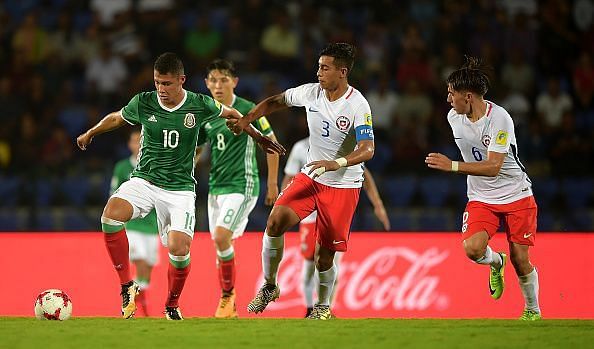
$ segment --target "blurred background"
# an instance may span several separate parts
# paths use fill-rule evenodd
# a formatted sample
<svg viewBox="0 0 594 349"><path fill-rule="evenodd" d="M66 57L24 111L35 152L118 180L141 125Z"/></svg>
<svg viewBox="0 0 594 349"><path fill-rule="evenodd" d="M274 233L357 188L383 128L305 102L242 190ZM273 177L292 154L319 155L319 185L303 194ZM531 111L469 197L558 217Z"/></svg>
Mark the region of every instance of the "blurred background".
<svg viewBox="0 0 594 349"><path fill-rule="evenodd" d="M76 149L75 138L109 112L122 108L136 92L153 90L153 61L161 52L174 51L183 58L188 78L186 89L207 93L204 82L206 64L219 57L235 61L240 79L236 93L255 102L299 84L316 81L318 52L329 42L350 42L359 50L349 82L364 93L371 105L376 135L376 157L366 165L374 175L395 231L456 231L467 199L465 177L428 171L424 163L425 154L435 150L460 159L448 124L445 77L463 63L464 54L479 56L494 68L491 88L486 97L506 108L514 118L520 157L534 183L534 191L539 207L539 231L594 231L594 24L593 0L405 1L326 1L323 6L314 1L242 1L104 0L79 1L71 0L0 1L0 231L100 230L99 218L108 196L114 162L129 155L126 145L129 127L97 137L85 153ZM288 148L307 134L304 109L294 108L269 117L278 139ZM201 166L198 175L197 230L207 230L206 203L208 166ZM353 224L353 230L382 230L367 199L363 194ZM270 208L262 205L263 194L247 230L263 230ZM261 155L261 175L265 178L265 164ZM285 160L281 158L280 183Z"/></svg>

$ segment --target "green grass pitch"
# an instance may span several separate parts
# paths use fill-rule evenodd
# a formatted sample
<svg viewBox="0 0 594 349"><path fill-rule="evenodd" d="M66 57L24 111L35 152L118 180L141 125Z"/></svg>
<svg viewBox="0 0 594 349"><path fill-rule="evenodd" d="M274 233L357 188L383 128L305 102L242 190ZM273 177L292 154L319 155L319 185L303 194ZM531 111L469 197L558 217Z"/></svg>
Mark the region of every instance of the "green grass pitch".
<svg viewBox="0 0 594 349"><path fill-rule="evenodd" d="M530 323L513 320L494 320L488 319L462 320L440 319L334 319L330 321L317 321L297 319L244 319L220 320L209 318L192 318L178 323L156 318L139 318L127 321L115 318L74 318L63 322L53 321L40 321L33 318L0 317L0 348L227 348L335 348L339 349L350 348L364 349L371 348L536 348L591 348L594 341L594 320L546 320Z"/></svg>

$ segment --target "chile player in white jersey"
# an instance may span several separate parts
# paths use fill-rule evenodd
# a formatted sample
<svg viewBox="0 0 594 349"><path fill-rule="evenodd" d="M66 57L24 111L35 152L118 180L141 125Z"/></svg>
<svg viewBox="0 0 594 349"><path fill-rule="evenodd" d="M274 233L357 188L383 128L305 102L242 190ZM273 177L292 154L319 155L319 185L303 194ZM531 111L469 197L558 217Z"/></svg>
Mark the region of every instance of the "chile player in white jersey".
<svg viewBox="0 0 594 349"><path fill-rule="evenodd" d="M314 279L315 265L314 261L316 242L316 228L317 212L314 212L300 221L299 228L301 253L304 259L302 269L302 288L305 304L307 309L306 314L307 318L313 310L313 291L316 283ZM281 186L284 189L308 162L307 157L309 145L309 138L304 138L294 144L288 157L284 170L285 174ZM364 177L363 188L374 208L374 213L386 231L390 231L390 222L387 213L371 172L366 167L364 170ZM331 304L337 289L340 264L342 253L335 253L334 263L337 269L337 276L331 298Z"/></svg>
<svg viewBox="0 0 594 349"><path fill-rule="evenodd" d="M317 209L318 215L316 227L318 251L316 262L319 280L318 301L309 317L313 319L331 319L330 298L336 275L336 269L333 262L335 251L347 251L350 226L357 203L363 180L363 162L371 159L374 153L374 145L371 110L368 103L361 93L348 84L348 75L354 63L354 47L344 43L333 43L324 48L320 54L317 73L318 83L305 84L268 98L261 102L242 119L228 119L228 126L237 134L261 115L269 116L274 111L293 106L306 108L310 140L307 165L280 194L269 216L263 239L262 260L265 283L248 306L248 312L261 313L269 303L279 297L281 291L276 283L278 267L283 255L284 243L284 232Z"/></svg>
<svg viewBox="0 0 594 349"><path fill-rule="evenodd" d="M462 228L464 249L469 258L479 264L490 265L491 270L489 284L491 296L495 299L500 299L504 289L504 270L507 258L506 254L493 252L488 245L489 240L496 232L502 219L509 244L510 258L516 272L525 301L525 308L520 320L540 320L541 316L538 300L539 287L537 270L529 261L529 247L534 245L537 222L537 207L532 193L531 182L522 164L519 160L513 120L505 109L483 98L489 86L489 80L479 60L470 56L463 67L455 71L447 78L448 92L448 102L453 106L447 117L453 132L455 141L461 152L464 162L452 161L443 154L429 153L425 161L428 167L448 172L455 172L467 175L468 192L468 203L462 219Z"/></svg>

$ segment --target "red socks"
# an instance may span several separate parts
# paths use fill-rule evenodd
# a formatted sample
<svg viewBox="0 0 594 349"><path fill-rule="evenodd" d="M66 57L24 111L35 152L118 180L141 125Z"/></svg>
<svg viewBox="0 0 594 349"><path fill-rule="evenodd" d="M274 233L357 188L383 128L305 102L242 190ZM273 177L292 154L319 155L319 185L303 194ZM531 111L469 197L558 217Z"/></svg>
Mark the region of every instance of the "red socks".
<svg viewBox="0 0 594 349"><path fill-rule="evenodd" d="M129 245L125 229L123 229L114 233L104 233L105 243L113 265L119 277L121 284L125 284L132 280L130 273L129 250Z"/></svg>
<svg viewBox="0 0 594 349"><path fill-rule="evenodd" d="M230 292L234 288L236 271L235 273L235 265L234 258L226 261L219 260L218 263L219 263L218 270L219 278L221 289L225 292Z"/></svg>
<svg viewBox="0 0 594 349"><path fill-rule="evenodd" d="M175 268L170 262L168 270L168 296L166 304L166 307L178 307L179 303L178 302L186 280L191 268L191 263L183 268Z"/></svg>

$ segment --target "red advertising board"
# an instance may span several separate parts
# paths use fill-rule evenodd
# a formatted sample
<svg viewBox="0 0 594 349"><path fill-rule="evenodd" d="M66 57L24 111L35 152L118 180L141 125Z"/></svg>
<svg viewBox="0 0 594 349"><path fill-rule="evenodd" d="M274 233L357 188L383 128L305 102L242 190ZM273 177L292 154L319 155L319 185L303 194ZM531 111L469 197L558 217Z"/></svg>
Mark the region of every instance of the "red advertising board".
<svg viewBox="0 0 594 349"><path fill-rule="evenodd" d="M523 308L523 300L513 268L509 263L506 270L506 291L499 301L491 299L488 289L488 268L471 262L465 257L458 233L353 233L339 271L339 285L333 309L338 317L441 318L514 318L519 316ZM3 250L0 256L3 285L0 289L0 316L32 316L35 297L41 290L59 287L73 298L74 316L118 316L120 301L118 279L109 261L101 233L0 233L0 242ZM540 233L531 252L532 261L538 269L540 280L540 303L545 318L594 318L594 302L590 299L594 291L594 233ZM214 314L220 292L216 273L214 248L207 233L197 233L192 248L192 269L180 302L185 317L208 317ZM299 251L297 233L286 233L284 260L279 273L281 297L259 317L302 317L304 312L300 283L302 261ZM241 317L249 317L245 307L260 285L262 279L260 262L261 233L248 233L236 241L238 310ZM167 252L162 248L160 262L153 272L153 280L148 296L151 316L161 316L166 293ZM508 249L504 234L497 234L491 245L496 251Z"/></svg>

